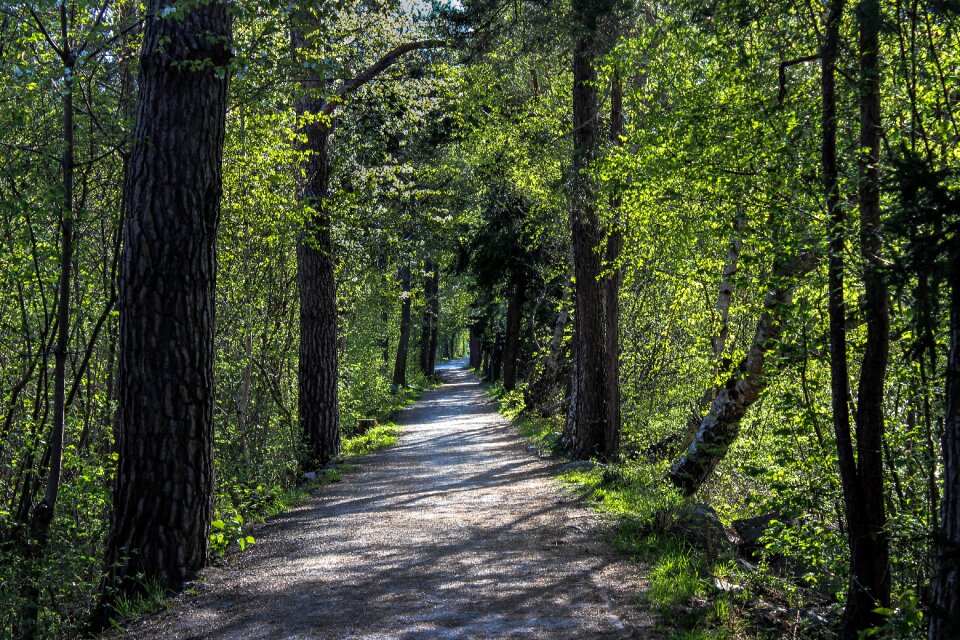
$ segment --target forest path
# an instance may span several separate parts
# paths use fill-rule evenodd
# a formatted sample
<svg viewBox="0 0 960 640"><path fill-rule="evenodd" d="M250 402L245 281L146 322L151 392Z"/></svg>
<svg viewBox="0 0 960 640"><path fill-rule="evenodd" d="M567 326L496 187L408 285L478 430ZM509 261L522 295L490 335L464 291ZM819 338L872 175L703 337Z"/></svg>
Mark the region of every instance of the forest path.
<svg viewBox="0 0 960 640"><path fill-rule="evenodd" d="M400 413L400 445L361 458L358 471L325 488L307 502L269 521L257 533L257 544L222 568L209 570L200 596L181 596L171 610L129 629L126 638L377 638L424 639L447 638L654 638L652 618L633 604L641 587L638 569L602 542L604 524L587 508L566 493L550 475L550 463L537 458L484 394L476 377L456 362L438 368L445 385L426 392L420 402Z"/></svg>

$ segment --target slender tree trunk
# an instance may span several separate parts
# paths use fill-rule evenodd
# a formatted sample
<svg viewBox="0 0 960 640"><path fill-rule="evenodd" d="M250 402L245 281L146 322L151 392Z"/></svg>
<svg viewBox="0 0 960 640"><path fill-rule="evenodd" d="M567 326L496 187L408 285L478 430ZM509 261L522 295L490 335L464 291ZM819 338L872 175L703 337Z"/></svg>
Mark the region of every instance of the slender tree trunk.
<svg viewBox="0 0 960 640"><path fill-rule="evenodd" d="M302 149L304 155L300 197L304 207L303 222L297 238L297 273L300 307L300 335L298 377L299 396L298 401L300 427L306 456L301 462L304 467L320 466L340 451L340 425L338 389L338 364L337 307L334 252L329 211L327 207L331 167L330 121L323 117L326 106L320 94L324 82L309 76L301 81L302 95L296 106L300 130L305 139ZM316 30L314 19L306 13L297 17L291 36L295 57L302 57L309 48L306 29Z"/></svg>
<svg viewBox="0 0 960 640"><path fill-rule="evenodd" d="M338 390L338 361L336 281L330 216L325 204L328 196L330 166L329 127L314 121L301 127L306 136L305 178L302 188L302 201L307 207L306 218L297 240L298 282L300 294L299 411L302 434L307 450L306 466L321 465L340 452L340 437ZM298 104L299 115L318 113L319 104L308 97Z"/></svg>
<svg viewBox="0 0 960 640"><path fill-rule="evenodd" d="M615 452L608 450L607 373L603 284L599 280L602 264L597 250L602 240L595 205L595 188L586 168L596 154L598 109L594 63L595 47L593 35L585 35L578 40L574 54L573 95L573 130L574 146L572 168L571 218L575 281L575 308L574 321L576 348L574 420L567 420L564 440L569 443L569 452L574 459L607 458Z"/></svg>
<svg viewBox="0 0 960 640"><path fill-rule="evenodd" d="M950 349L947 362L943 446L941 524L938 539L931 610L929 616L929 640L947 640L960 636L960 257L955 252L951 259L950 336Z"/></svg>
<svg viewBox="0 0 960 640"><path fill-rule="evenodd" d="M606 380L607 384L607 418L604 449L608 458L613 458L617 456L620 446L621 414L620 382L620 309L619 298L622 276L618 263L623 243L622 230L618 220L612 220L608 229L605 261L610 272L604 282ZM619 70L615 69L611 83L611 97L610 134L611 143L618 146L622 144L622 137L624 130L623 105L623 88ZM615 214L620 206L620 196L614 195L611 199L611 209Z"/></svg>
<svg viewBox="0 0 960 640"><path fill-rule="evenodd" d="M29 573L24 590L24 610L21 615L17 635L22 638L32 638L36 636L40 608L39 563L46 549L59 491L62 467L66 405L66 370L67 352L70 334L70 293L73 256L73 229L74 225L73 202L75 161L74 156L74 141L75 137L73 92L74 88L73 55L65 35L62 44L65 60L63 95L63 132L64 152L61 161L63 176L63 197L61 217L61 255L57 305L57 336L54 348L54 402L52 431L49 442L49 464L44 497L34 509L30 525L30 539L27 544L26 563ZM66 6L61 4L61 15L65 15Z"/></svg>
<svg viewBox="0 0 960 640"><path fill-rule="evenodd" d="M728 379L714 400L709 413L702 421L694 439L681 459L674 464L667 477L684 495L691 495L699 489L726 454L739 432L740 420L768 383L769 377L764 374L765 357L768 351L777 344L784 331L784 313L790 301L792 291L799 279L816 267L818 260L813 253L802 252L799 256L775 267L770 290L764 300L764 310L758 323L752 343L747 355Z"/></svg>
<svg viewBox="0 0 960 640"><path fill-rule="evenodd" d="M380 318L381 326L381 337L380 341L383 376L387 375L387 369L389 365L391 352L390 347L390 325L389 321L390 317L389 311L391 305L390 301L381 296L379 299L381 310ZM384 292L388 291L390 287L389 279L388 258L384 251L378 257L378 267L381 271L381 285Z"/></svg>
<svg viewBox="0 0 960 640"><path fill-rule="evenodd" d="M503 388L509 391L514 390L517 382L523 309L525 303L526 285L526 280L522 272L516 272L511 277L511 287L508 305L504 352L503 377Z"/></svg>
<svg viewBox="0 0 960 640"><path fill-rule="evenodd" d="M880 93L878 59L881 18L879 0L862 0L857 13L860 24L860 179L859 184L860 242L864 268L865 314L867 326L867 339L858 387L856 421L856 495L857 513L849 513L848 526L851 550L851 573L847 602L842 625L842 637L853 640L867 627L881 625L884 617L872 611L878 607L888 607L890 599L889 546L886 532L882 449L884 426L883 408L884 384L889 351L889 320L888 293L880 260L881 246L879 183Z"/></svg>
<svg viewBox="0 0 960 640"><path fill-rule="evenodd" d="M424 303L420 340L420 354L419 361L421 372L430 380L434 374L434 369L431 363L433 359L431 348L436 346L433 339L434 321L434 267L432 262L428 261L424 266L426 274L423 281Z"/></svg>
<svg viewBox="0 0 960 640"><path fill-rule="evenodd" d="M394 391L406 386L406 372L411 326L411 272L409 263L405 263L400 270L402 293L400 327L400 334L398 342L392 385Z"/></svg>
<svg viewBox="0 0 960 640"><path fill-rule="evenodd" d="M428 369L432 378L435 374L436 358L438 351L440 311L439 288L439 273L438 266L434 264L432 276L432 283L430 303L431 311L431 324L430 341L428 353Z"/></svg>
<svg viewBox="0 0 960 640"><path fill-rule="evenodd" d="M121 434L111 522L105 557L108 574L95 626L105 624L117 593L138 593L145 580L156 580L169 589L178 590L202 568L206 559L213 498L213 344L217 230L222 189L222 160L231 40L231 13L225 3L215 2L191 7L179 20L161 17L170 0L151 0L146 11L135 135L126 184L125 248L120 279L120 366L119 385ZM198 70L181 63L192 60L212 62Z"/></svg>

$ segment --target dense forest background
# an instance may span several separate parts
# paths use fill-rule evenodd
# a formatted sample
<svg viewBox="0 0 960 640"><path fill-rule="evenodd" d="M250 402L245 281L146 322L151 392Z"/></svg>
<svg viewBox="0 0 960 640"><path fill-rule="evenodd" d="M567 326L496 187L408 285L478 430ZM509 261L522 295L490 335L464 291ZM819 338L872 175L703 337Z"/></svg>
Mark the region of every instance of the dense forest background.
<svg viewBox="0 0 960 640"><path fill-rule="evenodd" d="M133 598L187 588L205 562L251 540L244 527L296 501L304 474L336 458L361 419L384 417L433 380L436 361L467 355L511 410L526 417L543 445L595 464L576 476L625 519L631 536L680 539L722 523L740 535L736 557L694 539L700 570L748 588L697 620L690 637L777 637L784 629L745 622L765 599L813 619L792 629L806 635L956 638L960 605L960 113L960 5L946 0L823 2L546 0L446 2L49 1L0 3L0 635L70 637L131 612Z"/></svg>

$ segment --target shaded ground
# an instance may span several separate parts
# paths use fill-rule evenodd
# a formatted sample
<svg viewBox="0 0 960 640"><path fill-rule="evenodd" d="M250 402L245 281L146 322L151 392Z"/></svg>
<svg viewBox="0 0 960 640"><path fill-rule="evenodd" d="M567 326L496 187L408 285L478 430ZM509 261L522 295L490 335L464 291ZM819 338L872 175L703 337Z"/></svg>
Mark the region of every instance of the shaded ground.
<svg viewBox="0 0 960 640"><path fill-rule="evenodd" d="M181 597L169 612L131 628L126 638L404 638L653 638L651 618L634 606L640 586L637 569L602 543L602 526L591 512L564 493L549 474L549 464L536 458L482 393L476 378L461 368L448 366L439 369L445 384L402 413L400 445L362 458L359 472L346 475L340 483L327 486L312 500L274 519L257 533L257 544L224 568L209 570L201 596Z"/></svg>

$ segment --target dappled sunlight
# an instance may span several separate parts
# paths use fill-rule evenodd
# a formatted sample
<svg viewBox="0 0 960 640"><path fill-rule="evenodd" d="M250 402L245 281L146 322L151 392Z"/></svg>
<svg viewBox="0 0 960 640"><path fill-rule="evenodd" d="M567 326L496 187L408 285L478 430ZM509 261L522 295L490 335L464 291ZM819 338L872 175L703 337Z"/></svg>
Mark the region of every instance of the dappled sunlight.
<svg viewBox="0 0 960 640"><path fill-rule="evenodd" d="M636 637L648 623L634 608L612 604L610 592L635 586L635 570L598 541L598 522L550 479L550 466L529 453L511 425L500 417L462 361L438 366L444 385L426 392L421 401L400 414L400 444L359 459L360 471L324 488L316 498L273 519L258 534L258 545L238 559L237 568L211 575L209 592L137 635L155 639L202 628L207 635L229 638L285 637L444 638L478 637L585 638Z"/></svg>

